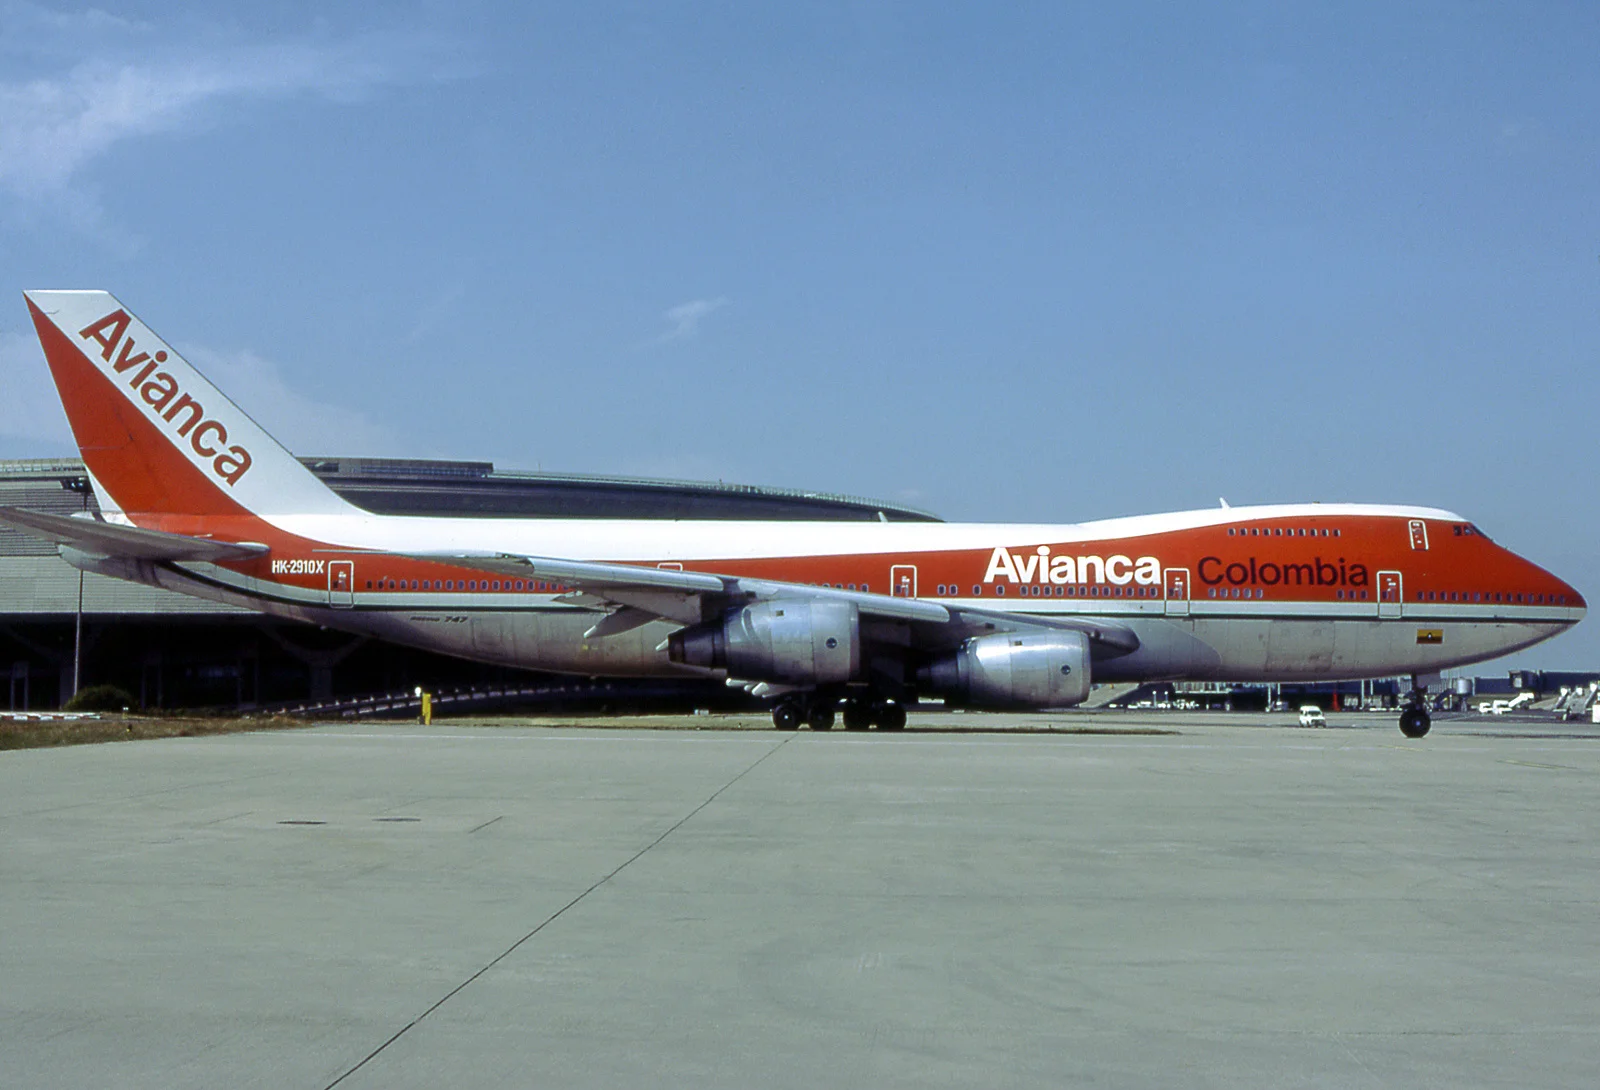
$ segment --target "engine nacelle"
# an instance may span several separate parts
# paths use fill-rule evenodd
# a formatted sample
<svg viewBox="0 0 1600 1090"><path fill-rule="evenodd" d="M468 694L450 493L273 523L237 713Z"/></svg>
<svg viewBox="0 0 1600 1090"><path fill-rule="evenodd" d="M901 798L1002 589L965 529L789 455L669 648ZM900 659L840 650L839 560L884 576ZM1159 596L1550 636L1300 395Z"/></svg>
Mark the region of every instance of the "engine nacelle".
<svg viewBox="0 0 1600 1090"><path fill-rule="evenodd" d="M759 602L729 612L720 623L679 630L668 638L668 656L674 663L727 670L730 676L748 680L806 684L836 683L854 680L860 672L859 608L852 602L821 599L782 599Z"/></svg>
<svg viewBox="0 0 1600 1090"><path fill-rule="evenodd" d="M1090 688L1090 664L1088 638L1081 633L1002 633L970 639L957 650L920 669L918 682L961 702L977 706L1047 708L1077 705L1087 698Z"/></svg>

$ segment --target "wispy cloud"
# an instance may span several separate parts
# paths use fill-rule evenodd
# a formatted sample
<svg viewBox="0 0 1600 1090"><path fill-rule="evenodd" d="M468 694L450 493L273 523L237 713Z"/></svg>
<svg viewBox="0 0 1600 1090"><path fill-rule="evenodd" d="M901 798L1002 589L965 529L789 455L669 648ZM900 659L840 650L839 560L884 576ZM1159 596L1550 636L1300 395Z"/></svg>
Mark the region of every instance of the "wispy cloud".
<svg viewBox="0 0 1600 1090"><path fill-rule="evenodd" d="M415 322L402 339L406 343L414 343L431 335L446 324L451 317L458 312L467 292L465 285L459 284L439 290L417 309Z"/></svg>
<svg viewBox="0 0 1600 1090"><path fill-rule="evenodd" d="M183 356L277 440L295 454L395 455L408 449L399 435L392 429L349 407L309 399L289 382L278 365L249 351L221 352L193 344L182 346Z"/></svg>
<svg viewBox="0 0 1600 1090"><path fill-rule="evenodd" d="M729 301L725 296L708 299L698 299L683 303L666 310L662 316L673 326L658 338L656 344L692 337L697 333L699 325L707 316L727 305Z"/></svg>
<svg viewBox="0 0 1600 1090"><path fill-rule="evenodd" d="M144 28L144 23L97 8L62 10L47 7L41 4L11 0L0 7L0 17L4 18L9 28L18 34L31 36L51 32L64 33L75 37L81 42L83 35L110 32L122 32Z"/></svg>
<svg viewBox="0 0 1600 1090"><path fill-rule="evenodd" d="M274 437L295 453L385 455L405 452L406 444L398 433L357 410L308 398L291 383L277 364L248 351L222 352L190 344L182 347L183 355ZM74 447L70 427L37 338L30 332L0 330L0 386L7 396L0 398L0 438L38 444L40 457Z"/></svg>
<svg viewBox="0 0 1600 1090"><path fill-rule="evenodd" d="M339 99L355 98L381 86L443 73L432 60L439 50L425 38L380 32L337 41L297 40L220 46L166 47L156 57L108 46L65 71L25 80L0 81L0 185L18 196L35 198L63 191L86 166L122 141L211 123L218 105L310 94ZM115 16L96 17L106 29L117 30ZM139 36L135 27L127 26L128 35Z"/></svg>

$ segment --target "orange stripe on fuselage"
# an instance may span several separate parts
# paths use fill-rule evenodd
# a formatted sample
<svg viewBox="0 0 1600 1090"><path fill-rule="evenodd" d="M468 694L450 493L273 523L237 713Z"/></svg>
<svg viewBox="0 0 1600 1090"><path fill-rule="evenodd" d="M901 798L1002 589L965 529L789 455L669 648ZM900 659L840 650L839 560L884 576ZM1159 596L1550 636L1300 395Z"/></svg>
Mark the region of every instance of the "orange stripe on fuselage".
<svg viewBox="0 0 1600 1090"><path fill-rule="evenodd" d="M1264 600L1321 601L1379 600L1378 572L1401 571L1405 600L1415 602L1417 592L1543 596L1548 604L1563 597L1566 605L1582 607L1584 601L1575 589L1547 571L1479 535L1454 537L1450 521L1429 520L1430 550L1411 549L1407 518L1384 516L1344 516L1326 519L1241 520L1233 529L1269 531L1339 529L1339 536L1229 536L1227 524L1125 539L1006 544L1013 556L1037 555L1038 545L1048 545L1050 557L1078 557L1101 557L1102 565L1088 579L1080 569L1064 585L1109 588L1115 585L1103 577L1103 560L1113 556L1158 558L1162 569L1183 568L1190 572L1192 600L1206 598L1209 589L1261 589ZM1037 562L1029 581L987 580L993 549L685 562L685 568L729 575L807 583L867 585L873 592L890 593L891 566L915 565L920 597L934 597L937 585L956 586L958 596L968 597L976 585L984 597L999 597L995 588L1005 586L1007 597L1015 597L1020 587L1061 585L1039 578Z"/></svg>

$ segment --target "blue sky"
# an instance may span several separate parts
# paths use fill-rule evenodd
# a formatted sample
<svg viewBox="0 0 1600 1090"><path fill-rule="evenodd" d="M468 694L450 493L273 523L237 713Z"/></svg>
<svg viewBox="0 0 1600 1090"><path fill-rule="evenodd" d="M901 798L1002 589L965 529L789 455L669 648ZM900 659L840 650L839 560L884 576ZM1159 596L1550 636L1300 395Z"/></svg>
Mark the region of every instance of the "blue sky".
<svg viewBox="0 0 1600 1090"><path fill-rule="evenodd" d="M73 449L17 292L31 286L111 289L298 452L486 458L506 467L697 477L880 495L961 519L1062 521L1229 503L1351 500L1445 505L1600 599L1590 411L1600 393L1600 6L1585 4L1280 5L581 4L255 5L219 16L212 4L165 3L88 9L0 1L0 295L0 457L46 456ZM1600 665L1600 621L1516 660L1554 668Z"/></svg>

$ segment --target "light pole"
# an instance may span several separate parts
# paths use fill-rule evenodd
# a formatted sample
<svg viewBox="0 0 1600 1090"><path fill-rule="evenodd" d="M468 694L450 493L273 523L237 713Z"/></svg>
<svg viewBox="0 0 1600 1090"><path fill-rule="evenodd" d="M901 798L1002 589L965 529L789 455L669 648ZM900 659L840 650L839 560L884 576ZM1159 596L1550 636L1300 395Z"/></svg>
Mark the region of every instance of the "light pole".
<svg viewBox="0 0 1600 1090"><path fill-rule="evenodd" d="M84 571L78 568L78 579L77 606L75 617L74 650L72 689L72 696L76 696L80 687L81 665L83 601L84 585ZM90 488L87 477L63 478L60 483L65 490L77 493L80 497L82 509L86 513Z"/></svg>

